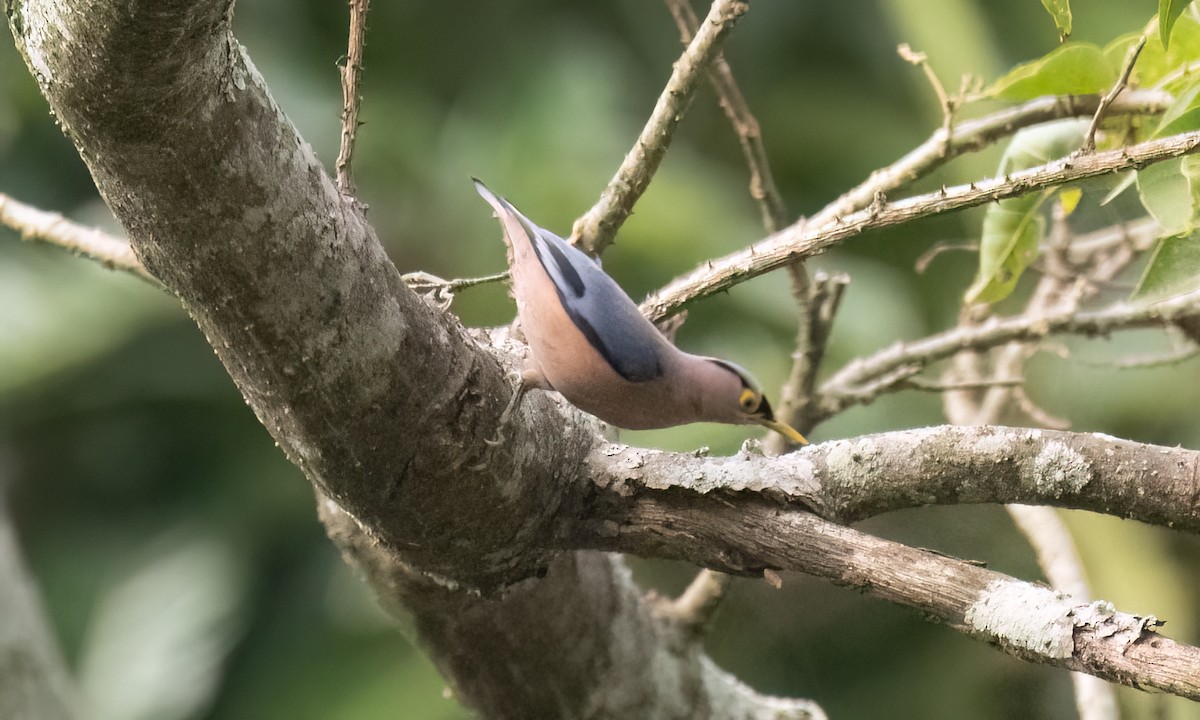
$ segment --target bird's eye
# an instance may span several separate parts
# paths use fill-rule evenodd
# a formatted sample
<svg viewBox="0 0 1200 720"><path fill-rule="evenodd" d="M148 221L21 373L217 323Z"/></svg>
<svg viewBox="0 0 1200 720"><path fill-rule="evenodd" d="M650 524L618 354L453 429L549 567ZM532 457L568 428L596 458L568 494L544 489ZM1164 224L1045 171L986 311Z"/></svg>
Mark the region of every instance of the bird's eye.
<svg viewBox="0 0 1200 720"><path fill-rule="evenodd" d="M747 413L752 413L758 409L760 402L760 396L752 390L747 388L742 390L739 399L739 405L742 410Z"/></svg>

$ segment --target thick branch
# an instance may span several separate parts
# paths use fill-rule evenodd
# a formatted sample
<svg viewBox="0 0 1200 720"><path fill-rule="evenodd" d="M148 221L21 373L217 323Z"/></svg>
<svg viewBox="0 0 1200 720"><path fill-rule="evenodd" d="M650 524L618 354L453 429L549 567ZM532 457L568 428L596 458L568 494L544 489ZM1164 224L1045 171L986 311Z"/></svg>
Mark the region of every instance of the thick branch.
<svg viewBox="0 0 1200 720"><path fill-rule="evenodd" d="M689 274L676 279L646 299L641 306L643 313L655 321L671 315L688 303L728 289L739 283L783 266L793 261L819 253L838 243L869 230L894 226L918 219L1021 195L1041 189L1130 169L1138 169L1154 163L1194 152L1200 147L1200 130L1128 146L1121 149L1058 160L1001 178L989 179L892 202L878 194L872 207L833 220L822 226L799 222L748 247L706 264Z"/></svg>
<svg viewBox="0 0 1200 720"><path fill-rule="evenodd" d="M527 471L535 458L528 452L504 453L490 462L496 478L528 477L514 489L459 470L480 463L508 387L500 366L454 325L407 289L354 202L341 196L309 148L274 104L254 67L229 32L230 2L92 2L84 13L59 0L22 3L16 38L44 92L147 269L181 298L265 427L313 482L418 567L477 587L528 574L548 558L520 547L536 541L556 503L553 479ZM571 456L561 428L547 424L527 428L536 444ZM445 496L478 498L476 512L442 502Z"/></svg>
<svg viewBox="0 0 1200 720"><path fill-rule="evenodd" d="M262 79L230 32L231 0L26 0L8 17L19 49L145 267L181 298L262 423L315 486L332 534L347 552L368 552L383 570L368 573L387 603L403 603L435 660L450 673L464 700L489 716L558 717L564 697L516 679L556 672L554 688L568 688L571 703L602 697L614 685L641 690L612 698L623 707L575 705L574 716L621 717L649 705L657 684L672 676L699 717L764 717L775 710L806 718L808 703L759 697L713 667L696 646L676 652L665 647L667 620L646 618L618 560L602 558L580 565L554 559L550 521L559 515L565 477L579 477L596 429L571 410L565 419L546 394L533 393L521 404L505 446L486 445L510 390L498 361L474 338L407 288L352 200L343 197L269 95ZM512 606L475 595L524 579ZM502 649L505 662L497 667L480 648ZM597 598L609 598L616 612L594 611ZM626 628L605 623L616 618L640 618ZM560 618L559 632L547 632L546 618ZM662 717L679 717L663 696Z"/></svg>
<svg viewBox="0 0 1200 720"><path fill-rule="evenodd" d="M483 599L421 578L380 548L333 503L321 503L322 518L347 560L364 572L376 588L396 588L400 592L382 597L395 613L405 615L410 607L439 607L441 612L420 614L416 619L421 637L438 649L433 656L445 676L469 693L485 687L486 698L472 698L488 718L711 718L742 717L752 720L823 720L825 714L811 701L761 696L715 665L703 653L688 626L654 615L625 565L617 556L595 552L562 553L549 567L545 578L513 587L497 598Z"/></svg>
<svg viewBox="0 0 1200 720"><path fill-rule="evenodd" d="M942 426L826 442L777 459L744 454L724 459L614 445L600 445L591 453L591 479L581 486L591 518L601 520L624 513L643 498L688 498L696 506L713 509L758 500L800 507L835 522L853 522L894 510L937 504L990 503L1024 503L1094 511L1191 532L1200 532L1200 451L1147 445L1098 434L1012 428Z"/></svg>
<svg viewBox="0 0 1200 720"><path fill-rule="evenodd" d="M1200 452L1142 445L1105 436L1021 429L940 427L824 443L778 459L747 455L716 459L615 446L600 446L592 455L593 481L581 487L584 525L568 528L570 542L583 546L680 559L727 572L755 575L769 569L802 571L913 608L1026 659L1072 669L1137 687L1151 687L1200 700L1200 650L1150 634L1154 621L1116 612L1110 606L1077 600L960 561L875 538L820 520L807 511L844 523L895 509L941 503L1024 502L1088 509L1200 533Z"/></svg>
<svg viewBox="0 0 1200 720"><path fill-rule="evenodd" d="M1152 688L1200 701L1200 650L1155 634L1156 618L1118 612L1106 603L1088 603L955 559L863 534L798 510L782 508L770 502L699 507L681 496L639 496L582 542L630 553L669 556L742 574L760 574L769 569L798 570L874 596L911 606L930 617L1024 659L1092 674L1111 681L1146 689Z"/></svg>

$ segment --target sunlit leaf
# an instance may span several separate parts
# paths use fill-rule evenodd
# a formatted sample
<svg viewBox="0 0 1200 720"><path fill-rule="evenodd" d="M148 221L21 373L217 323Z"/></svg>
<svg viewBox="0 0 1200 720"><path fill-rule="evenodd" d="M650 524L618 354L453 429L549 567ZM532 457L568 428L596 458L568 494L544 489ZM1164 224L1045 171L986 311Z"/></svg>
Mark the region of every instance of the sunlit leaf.
<svg viewBox="0 0 1200 720"><path fill-rule="evenodd" d="M1082 196L1082 189L1077 187L1063 188L1059 194L1059 201L1064 213L1068 216L1073 213L1079 202Z"/></svg>
<svg viewBox="0 0 1200 720"><path fill-rule="evenodd" d="M1045 233L1045 221L1041 211L1044 203L1057 190L1048 189L1041 192L1003 200L989 207L983 219L979 267L975 280L965 294L966 301L970 303L999 301L1011 294L1023 272L1037 257L1039 244ZM1016 171L1042 164L1070 153L1081 145L1089 124L1088 120L1064 120L1023 130L1014 136L1000 163L1000 173L1002 177ZM1078 190L1068 190L1063 203L1073 208L1078 201Z"/></svg>
<svg viewBox="0 0 1200 720"><path fill-rule="evenodd" d="M1140 197L1144 206L1162 227L1167 234L1177 234L1191 228L1194 211L1194 201L1190 178L1183 172L1182 159L1173 159L1149 166L1137 172L1137 184Z"/></svg>
<svg viewBox="0 0 1200 720"><path fill-rule="evenodd" d="M1134 298L1153 302L1167 299L1200 290L1200 233L1193 231L1188 233L1161 239L1150 260L1134 293Z"/></svg>
<svg viewBox="0 0 1200 720"><path fill-rule="evenodd" d="M1151 137L1160 137L1200 129L1200 103L1200 80L1178 93L1174 101L1161 117Z"/></svg>
<svg viewBox="0 0 1200 720"><path fill-rule="evenodd" d="M1052 17L1061 37L1065 38L1071 34L1072 28L1072 17L1069 0L1042 0L1043 5Z"/></svg>
<svg viewBox="0 0 1200 720"><path fill-rule="evenodd" d="M1098 46L1088 43L1067 43L1039 59L1019 65L989 87L985 93L998 98L1017 101L1047 95L1084 94L1104 92L1117 81L1117 67Z"/></svg>
<svg viewBox="0 0 1200 720"><path fill-rule="evenodd" d="M1177 20L1191 0L1159 0L1159 9L1158 13L1160 37L1164 49L1168 47L1172 29Z"/></svg>

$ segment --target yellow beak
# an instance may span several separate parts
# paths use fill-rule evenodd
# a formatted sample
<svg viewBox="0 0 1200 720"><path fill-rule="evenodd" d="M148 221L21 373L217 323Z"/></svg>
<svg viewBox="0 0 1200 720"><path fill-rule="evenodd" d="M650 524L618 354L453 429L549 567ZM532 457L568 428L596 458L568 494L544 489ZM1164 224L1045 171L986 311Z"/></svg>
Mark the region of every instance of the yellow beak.
<svg viewBox="0 0 1200 720"><path fill-rule="evenodd" d="M809 444L805 437L789 425L772 419L758 418L756 422L784 436L793 442L801 445L805 445Z"/></svg>

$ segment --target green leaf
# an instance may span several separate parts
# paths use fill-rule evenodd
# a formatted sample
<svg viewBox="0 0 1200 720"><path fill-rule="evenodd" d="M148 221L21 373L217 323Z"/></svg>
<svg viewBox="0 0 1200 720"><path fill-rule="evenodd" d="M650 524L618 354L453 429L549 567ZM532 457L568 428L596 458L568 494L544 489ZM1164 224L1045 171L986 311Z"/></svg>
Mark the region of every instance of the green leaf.
<svg viewBox="0 0 1200 720"><path fill-rule="evenodd" d="M1153 302L1164 300L1200 290L1200 233L1193 231L1189 233L1161 239L1152 256L1133 295L1135 299Z"/></svg>
<svg viewBox="0 0 1200 720"><path fill-rule="evenodd" d="M1200 82L1196 82L1191 86L1178 93L1175 99L1163 114L1160 120L1158 127L1155 131L1153 137L1160 137L1168 133L1163 133L1164 129L1186 113L1198 105L1197 98L1200 94Z"/></svg>
<svg viewBox="0 0 1200 720"><path fill-rule="evenodd" d="M1045 232L1045 220L1039 211L1053 190L1002 201L988 208L983 223L979 271L974 282L964 295L968 303L996 302L1010 295L1023 272L1037 257L1039 244Z"/></svg>
<svg viewBox="0 0 1200 720"><path fill-rule="evenodd" d="M1004 200L988 207L983 220L979 269L975 279L965 295L967 303L996 302L1011 294L1024 270L1036 259L1040 243L1045 233L1045 220L1041 212L1044 202L1055 193L1056 189L1048 189L1041 192ZM1066 155L1080 146L1090 123L1086 120L1073 119L1045 124L1023 130L1015 135L1001 160L1000 175L1005 176L1013 172L1035 166Z"/></svg>
<svg viewBox="0 0 1200 720"><path fill-rule="evenodd" d="M1053 19L1061 37L1066 38L1071 34L1072 28L1072 16L1069 4L1069 0L1042 0L1042 4Z"/></svg>
<svg viewBox="0 0 1200 720"><path fill-rule="evenodd" d="M1039 59L1019 65L990 86L984 93L997 98L1015 101L1025 100L1046 95L1085 94L1105 92L1117 81L1118 73L1115 64L1107 57L1102 49L1093 44L1072 42L1063 45Z"/></svg>
<svg viewBox="0 0 1200 720"><path fill-rule="evenodd" d="M1191 0L1159 0L1159 9L1158 13L1160 37L1164 49L1168 48L1172 29L1179 17Z"/></svg>
<svg viewBox="0 0 1200 720"><path fill-rule="evenodd" d="M1100 202L1100 206L1108 205L1113 200L1135 184L1137 177L1136 172L1128 172L1122 176L1121 180L1116 184Z"/></svg>
<svg viewBox="0 0 1200 720"><path fill-rule="evenodd" d="M1182 157L1154 164L1137 172L1137 184L1140 197L1144 206L1161 226L1166 234L1178 234L1190 229L1195 212L1195 200L1193 196L1191 179L1184 171Z"/></svg>

